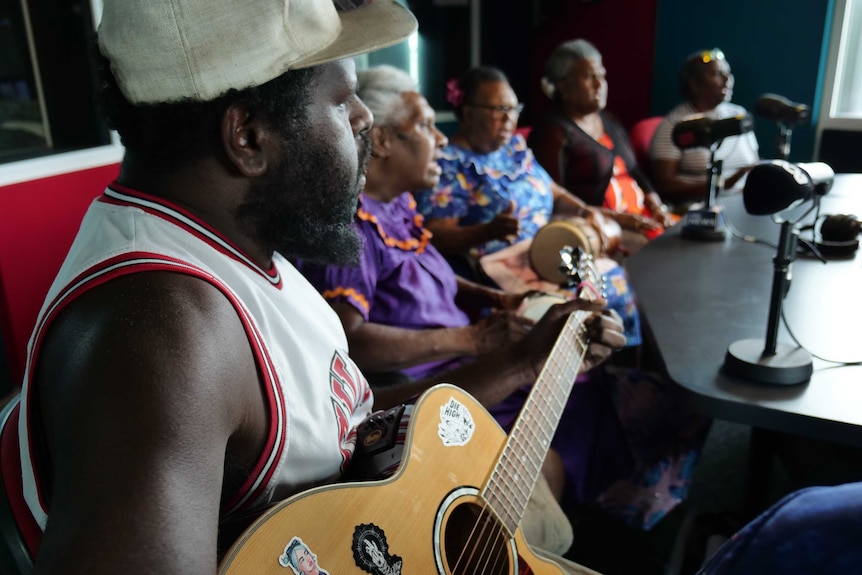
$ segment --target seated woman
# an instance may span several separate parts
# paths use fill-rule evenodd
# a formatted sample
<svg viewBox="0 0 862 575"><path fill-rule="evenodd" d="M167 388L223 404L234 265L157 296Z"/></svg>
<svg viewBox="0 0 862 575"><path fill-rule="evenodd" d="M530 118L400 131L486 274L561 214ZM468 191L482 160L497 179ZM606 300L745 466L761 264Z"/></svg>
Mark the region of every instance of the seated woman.
<svg viewBox="0 0 862 575"><path fill-rule="evenodd" d="M464 386L478 398L505 429L510 427L522 406L539 371L519 372L515 359L505 351L512 340L526 347L535 335L527 322L511 312L523 302L524 294L509 294L457 278L431 243L409 192L433 186L441 174L435 159L446 140L434 127L434 113L403 72L385 66L358 73L358 92L377 118L370 134L374 150L355 223L366 240L359 267L317 266L302 262L299 267L343 319L352 357L365 372L399 371L408 375L399 382L375 386L375 394L419 393L425 384L414 379L460 383L466 380L453 378L452 366L473 367L473 380ZM679 422L685 442L696 441L704 428L702 422L688 417L675 398L665 394L660 381L646 377L618 380L600 366L578 376L550 446L563 470L562 478L551 469L544 469L555 494L561 495L564 508L601 499L604 504L638 521L648 517L651 523L679 501L686 482L685 473L670 482L643 481L643 477L657 478L664 475L645 470L672 469L691 455L692 446L662 435L670 449L657 448L659 436L645 429L662 421L663 428L678 431L671 422ZM491 306L503 310L472 324L459 306Z"/></svg>
<svg viewBox="0 0 862 575"><path fill-rule="evenodd" d="M674 223L673 218L638 166L625 129L605 111L608 87L601 54L591 43L581 38L561 44L553 51L546 62L542 90L554 103L553 110L532 128L528 142L537 159L554 180L592 206L601 207L605 215L616 220L626 233L622 242L632 251Z"/></svg>
<svg viewBox="0 0 862 575"><path fill-rule="evenodd" d="M449 97L459 119L458 131L437 158L441 169L440 181L434 188L413 192L419 212L425 216L425 225L433 234L432 241L439 251L451 261L466 253L475 258L494 253L534 237L555 216L574 216L582 218L605 234L604 218L600 212L556 183L536 160L523 138L514 133L521 106L504 73L496 68L476 67L465 72L458 81L449 83ZM622 267L614 265L602 270L608 278L608 302L623 318L629 347L641 344L639 316Z"/></svg>
<svg viewBox="0 0 862 575"><path fill-rule="evenodd" d="M743 107L730 103L733 94L734 78L723 51L716 49L691 53L686 59L679 73L679 91L685 101L672 110L657 128L650 147L650 165L651 175L662 198L673 205L675 213L684 213L691 204L704 201L708 192L707 168L710 160L710 151L706 148L693 148L682 150L673 143L672 136L673 129L684 117L700 113L712 119L722 119L748 113ZM742 188L745 175L759 160L758 144L753 131L743 134L725 138L715 152L715 161L722 160L723 189Z"/></svg>

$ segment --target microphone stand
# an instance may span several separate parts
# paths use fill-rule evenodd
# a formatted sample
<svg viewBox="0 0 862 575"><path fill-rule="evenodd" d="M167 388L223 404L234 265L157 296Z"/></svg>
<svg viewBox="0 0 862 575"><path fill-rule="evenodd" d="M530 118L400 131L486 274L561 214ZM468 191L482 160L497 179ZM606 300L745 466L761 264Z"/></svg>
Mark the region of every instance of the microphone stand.
<svg viewBox="0 0 862 575"><path fill-rule="evenodd" d="M770 384L793 385L809 381L813 368L811 355L802 348L780 343L777 339L783 301L790 286L791 267L795 258L799 235L799 230L796 224L811 211L813 207L794 222L782 221L776 256L773 260L774 266L773 281L765 340L755 339L738 340L729 346L725 356L724 369L732 375L742 378Z"/></svg>
<svg viewBox="0 0 862 575"><path fill-rule="evenodd" d="M710 209L715 205L717 196L719 192L719 186L723 165L723 160L714 160L716 146L711 148L710 162L707 168L707 190L706 209Z"/></svg>
<svg viewBox="0 0 862 575"><path fill-rule="evenodd" d="M782 121L778 121L777 125L779 132L777 144L779 159L787 160L790 153L792 133L792 126Z"/></svg>
<svg viewBox="0 0 862 575"><path fill-rule="evenodd" d="M710 146L710 158L706 169L707 177L707 194L704 208L688 211L685 216L685 221L680 233L682 238L712 241L720 241L725 239L726 231L722 212L716 201L720 188L721 175L723 160L715 160L715 153L722 140L718 140Z"/></svg>

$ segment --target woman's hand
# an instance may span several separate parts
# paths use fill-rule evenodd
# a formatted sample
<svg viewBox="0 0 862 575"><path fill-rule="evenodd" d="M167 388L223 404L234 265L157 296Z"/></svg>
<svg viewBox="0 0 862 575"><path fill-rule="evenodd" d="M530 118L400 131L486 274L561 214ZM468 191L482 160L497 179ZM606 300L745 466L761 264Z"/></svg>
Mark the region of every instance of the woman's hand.
<svg viewBox="0 0 862 575"><path fill-rule="evenodd" d="M654 192L647 194L644 200L644 205L651 217L661 225L666 228L673 226L676 222L673 216L661 200L658 194Z"/></svg>
<svg viewBox="0 0 862 575"><path fill-rule="evenodd" d="M622 228L640 233L662 229L662 224L652 218L641 215L622 213L616 213L614 219L619 223Z"/></svg>
<svg viewBox="0 0 862 575"><path fill-rule="evenodd" d="M723 189L729 189L734 188L741 178L749 172L753 166L748 166L739 169L733 174L725 179L723 185Z"/></svg>
<svg viewBox="0 0 862 575"><path fill-rule="evenodd" d="M495 239L500 240L510 241L517 237L520 229L520 222L517 217L513 216L515 209L515 202L511 200L506 209L498 214L490 221L484 224L488 235L489 240Z"/></svg>
<svg viewBox="0 0 862 575"><path fill-rule="evenodd" d="M533 321L509 311L495 311L488 316L471 325L469 329L473 351L470 355L477 356L496 351L505 346L519 342L533 328Z"/></svg>
<svg viewBox="0 0 862 575"><path fill-rule="evenodd" d="M584 209L583 219L600 235L601 245L604 247L602 251L607 251L607 247L613 245L613 239L608 234L609 228L606 217L598 208L588 207ZM616 235L619 235L618 230Z"/></svg>

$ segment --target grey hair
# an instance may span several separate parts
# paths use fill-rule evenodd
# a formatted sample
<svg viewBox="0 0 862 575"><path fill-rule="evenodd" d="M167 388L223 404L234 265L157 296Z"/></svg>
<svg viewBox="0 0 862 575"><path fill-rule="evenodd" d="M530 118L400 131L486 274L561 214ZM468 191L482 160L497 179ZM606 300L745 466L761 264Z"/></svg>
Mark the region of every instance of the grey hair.
<svg viewBox="0 0 862 575"><path fill-rule="evenodd" d="M595 46L585 39L576 39L559 44L549 56L545 65L544 75L541 80L543 93L553 100L556 90L556 83L564 79L575 62L585 59L595 59L601 62L602 56Z"/></svg>
<svg viewBox="0 0 862 575"><path fill-rule="evenodd" d="M416 85L407 73L400 69L386 64L376 66L357 72L357 95L373 113L375 125L389 125L398 120L392 116L401 102L401 93L418 91Z"/></svg>

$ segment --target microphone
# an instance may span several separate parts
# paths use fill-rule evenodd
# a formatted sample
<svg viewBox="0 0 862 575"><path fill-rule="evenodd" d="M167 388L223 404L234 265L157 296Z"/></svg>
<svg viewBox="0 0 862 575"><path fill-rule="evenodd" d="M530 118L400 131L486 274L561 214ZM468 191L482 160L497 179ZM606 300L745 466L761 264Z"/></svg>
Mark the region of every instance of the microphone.
<svg viewBox="0 0 862 575"><path fill-rule="evenodd" d="M714 119L707 117L703 114L696 114L688 116L674 126L672 133L672 138L675 145L681 149L686 149L700 147L709 147L727 137L740 135L752 131L754 122L748 113L721 119Z"/></svg>
<svg viewBox="0 0 862 575"><path fill-rule="evenodd" d="M771 121L789 124L794 124L806 122L810 119L810 111L809 107L803 104L790 101L786 98L775 94L768 93L760 96L755 105L754 113L758 116Z"/></svg>
<svg viewBox="0 0 862 575"><path fill-rule="evenodd" d="M769 215L783 210L798 201L805 201L816 195L823 195L829 191L834 180L834 173L831 167L822 162L793 164L784 160L765 160L755 165L748 174L743 191L743 199L746 211L753 215Z"/></svg>

